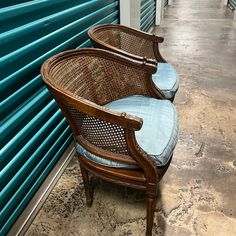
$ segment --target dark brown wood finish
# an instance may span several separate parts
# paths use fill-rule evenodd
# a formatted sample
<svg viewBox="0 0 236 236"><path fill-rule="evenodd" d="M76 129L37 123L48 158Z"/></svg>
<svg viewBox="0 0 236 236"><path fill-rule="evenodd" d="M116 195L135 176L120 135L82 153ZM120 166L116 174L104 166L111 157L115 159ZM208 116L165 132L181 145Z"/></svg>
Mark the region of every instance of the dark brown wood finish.
<svg viewBox="0 0 236 236"><path fill-rule="evenodd" d="M164 40L164 38L141 31L132 28L117 24L100 24L89 29L88 34L95 47L115 52L120 54L142 62L146 62L154 65L158 68L158 62L167 63L167 62L163 57L160 52L159 47L159 43L162 43ZM174 96L170 99L172 103L174 100Z"/></svg>
<svg viewBox="0 0 236 236"><path fill-rule="evenodd" d="M95 47L97 47L113 51L137 60L147 60L152 63L156 64L156 62L161 62L165 63L168 62L164 59L159 50L159 43L162 43L164 40L164 38L151 34L141 31L137 30L133 28L117 24L100 24L89 29L88 34Z"/></svg>
<svg viewBox="0 0 236 236"><path fill-rule="evenodd" d="M140 168L136 169L121 169L108 167L100 165L92 161L80 154L78 154L85 190L88 207L92 205L93 193L90 181L90 175L96 176L105 180L118 184L146 191L147 195L147 222L146 235L152 235L153 220L158 184L161 179L168 168L171 160L164 166L157 166L147 153L142 150L137 143L135 137L135 131L141 129L142 125L142 119L137 117L103 108L103 105L114 100L131 95L142 95L162 99L164 98L163 94L154 86L151 77L152 74L156 69L155 65L147 60L139 60L99 49L78 49L64 52L54 56L46 61L41 68L42 77L48 88L52 93L56 101L66 118L73 132L76 141L88 151L105 159L122 163L135 164ZM146 35L147 38L151 37L157 41L161 39L152 36ZM111 140L105 132L109 132L113 134ZM103 129L104 134L101 134L100 125ZM94 135L89 135L92 129ZM111 146L107 144L113 142Z"/></svg>

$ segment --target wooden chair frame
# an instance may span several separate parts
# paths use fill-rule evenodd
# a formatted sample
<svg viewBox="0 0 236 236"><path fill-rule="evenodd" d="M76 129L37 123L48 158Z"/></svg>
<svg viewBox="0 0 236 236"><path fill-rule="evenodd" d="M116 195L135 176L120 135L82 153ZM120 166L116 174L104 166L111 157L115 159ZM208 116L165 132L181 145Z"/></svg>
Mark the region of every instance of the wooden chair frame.
<svg viewBox="0 0 236 236"><path fill-rule="evenodd" d="M147 61L158 67L158 63L167 63L166 59L161 55L159 48L159 44L163 42L165 38L151 34L132 28L117 24L101 24L88 29L88 35L92 42L95 47L100 48L114 52L128 57L137 60L143 61ZM146 44L149 44L148 51L146 47L142 49L142 53L137 50L132 53L127 49L122 49L115 46L110 43L105 42L107 37L105 34L110 33L108 39L115 42L115 38L111 33L115 31L120 32L127 34L130 38L134 37L134 41L139 38L143 42L142 46L139 45L138 41L134 42L133 47L138 49L137 47L142 47ZM173 103L175 96L169 100Z"/></svg>
<svg viewBox="0 0 236 236"><path fill-rule="evenodd" d="M167 62L161 54L159 48L159 43L162 43L164 40L164 38L138 30L133 28L122 25L116 24L100 24L89 29L88 31L88 35L95 47L96 47L108 50L127 56L133 59L140 60L150 60L155 64L158 62L164 63L168 63ZM120 49L105 42L101 39L100 39L95 35L100 32L107 31L107 30L111 31L118 30L125 33L129 34L146 41L147 43L151 42L152 46L153 53L153 57L147 57L146 55L142 55L134 54L124 50ZM145 50L143 53L145 54Z"/></svg>
<svg viewBox="0 0 236 236"><path fill-rule="evenodd" d="M98 49L79 49L64 52L54 56L47 60L43 65L41 69L41 75L47 87L52 93L56 101L66 118L73 132L76 143L78 143L90 152L105 159L128 164L135 164L139 166L139 169L121 169L108 167L100 165L92 161L80 154L78 156L85 189L86 199L88 207L92 205L93 193L90 182L90 174L111 182L118 184L145 191L147 195L147 218L146 235L152 235L153 221L155 207L157 195L158 184L166 171L171 161L171 157L167 164L163 166L157 166L156 164L147 153L143 151L137 143L134 132L142 128L142 119L137 117L107 109L102 106L88 100L80 96L76 96L53 83L51 79L51 72L53 68L62 62L74 58L79 58L88 55L104 58L123 64L131 68L137 69L145 71L146 75L142 78L145 82L147 86L144 90L141 95L150 96L159 99L164 99L163 95L154 85L151 78L152 73L154 73L156 69L152 62L136 60L129 57ZM124 158L123 155L104 150L93 145L84 138L79 132L75 123L67 109L68 104L75 109L104 122L117 125L124 130L124 135L130 159ZM138 89L134 85L132 89L134 93L139 93Z"/></svg>

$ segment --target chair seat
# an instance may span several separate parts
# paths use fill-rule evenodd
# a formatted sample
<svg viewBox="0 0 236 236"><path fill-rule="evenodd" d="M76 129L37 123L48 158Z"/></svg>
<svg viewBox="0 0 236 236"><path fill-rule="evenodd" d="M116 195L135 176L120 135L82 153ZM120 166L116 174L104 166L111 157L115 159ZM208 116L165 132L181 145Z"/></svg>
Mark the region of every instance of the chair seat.
<svg viewBox="0 0 236 236"><path fill-rule="evenodd" d="M179 87L179 78L174 68L171 64L167 63L158 63L157 72L154 74L152 76L153 81L157 87L161 90L167 99L172 99L175 95Z"/></svg>
<svg viewBox="0 0 236 236"><path fill-rule="evenodd" d="M130 96L112 102L105 105L105 107L115 111L124 112L128 114L137 116L143 118L143 126L139 131L135 132L136 140L139 145L156 163L159 166L165 165L170 159L177 142L178 138L178 123L177 114L174 105L170 101L166 100L159 100L152 98L141 96ZM137 168L137 166L110 161L92 154L87 151L81 146L78 143L77 147L77 151L93 161L98 163L102 165L119 168L125 168L130 169Z"/></svg>

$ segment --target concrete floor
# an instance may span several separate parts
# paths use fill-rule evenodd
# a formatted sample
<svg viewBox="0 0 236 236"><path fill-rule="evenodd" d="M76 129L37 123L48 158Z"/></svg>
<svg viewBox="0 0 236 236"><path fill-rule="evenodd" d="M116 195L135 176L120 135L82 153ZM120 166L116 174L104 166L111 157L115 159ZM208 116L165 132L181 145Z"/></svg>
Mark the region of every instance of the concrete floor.
<svg viewBox="0 0 236 236"><path fill-rule="evenodd" d="M161 49L166 58L175 65L181 79L180 89L175 101L179 115L180 123L180 137L171 166L160 185L160 195L156 208L155 218L154 235L181 236L197 235L228 236L236 235L236 144L236 28L232 20L233 16L230 10L222 6L222 0L174 0L172 6L166 10L164 23L154 32L165 36L165 42ZM146 203L144 194L134 190L98 181L96 183L93 205L90 209L86 207L83 187L77 161L73 160L51 194L26 234L28 236L48 235L55 236L103 236L144 235L145 229Z"/></svg>

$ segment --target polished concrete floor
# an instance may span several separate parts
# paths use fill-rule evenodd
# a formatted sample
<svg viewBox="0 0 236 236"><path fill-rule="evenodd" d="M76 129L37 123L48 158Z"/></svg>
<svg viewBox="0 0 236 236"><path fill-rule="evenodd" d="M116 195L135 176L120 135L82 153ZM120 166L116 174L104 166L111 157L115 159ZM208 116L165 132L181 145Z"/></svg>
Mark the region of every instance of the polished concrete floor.
<svg viewBox="0 0 236 236"><path fill-rule="evenodd" d="M181 79L180 88L175 103L179 114L180 126L180 137L171 166L160 185L160 194L156 208L155 218L154 235L179 236L199 235L216 236L236 236L236 27L233 23L233 15L231 11L222 5L222 0L174 0L172 5L166 10L164 21L154 32L165 37L165 42L161 48L164 56L176 67ZM96 182L93 207L86 208L83 187L77 161L73 160L49 197L28 231L27 236L47 235L56 236L103 236L144 235L145 229L145 194L136 191L100 181Z"/></svg>

